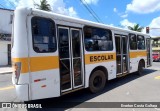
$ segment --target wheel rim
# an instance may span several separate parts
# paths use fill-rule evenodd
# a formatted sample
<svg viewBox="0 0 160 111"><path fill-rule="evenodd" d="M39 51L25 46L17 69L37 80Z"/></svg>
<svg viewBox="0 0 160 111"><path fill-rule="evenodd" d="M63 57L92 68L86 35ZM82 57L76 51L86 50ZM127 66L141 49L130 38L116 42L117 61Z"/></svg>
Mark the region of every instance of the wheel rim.
<svg viewBox="0 0 160 111"><path fill-rule="evenodd" d="M94 79L93 83L94 87L98 88L99 87L101 86L102 82L102 78L100 76L96 76Z"/></svg>

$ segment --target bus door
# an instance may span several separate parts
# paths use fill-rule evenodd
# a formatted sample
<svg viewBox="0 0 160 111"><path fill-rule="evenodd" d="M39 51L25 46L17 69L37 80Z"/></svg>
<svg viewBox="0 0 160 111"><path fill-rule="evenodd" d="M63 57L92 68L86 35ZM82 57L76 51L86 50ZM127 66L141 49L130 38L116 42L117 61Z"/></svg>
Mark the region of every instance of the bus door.
<svg viewBox="0 0 160 111"><path fill-rule="evenodd" d="M147 66L151 66L151 43L150 38L147 38L146 41L147 53Z"/></svg>
<svg viewBox="0 0 160 111"><path fill-rule="evenodd" d="M81 29L73 28L58 26L58 30L59 46L59 53L60 69L61 87L61 91L62 93L67 91L76 89L77 88L84 86L84 73L83 69L84 65L83 58L82 38L82 34Z"/></svg>
<svg viewBox="0 0 160 111"><path fill-rule="evenodd" d="M128 37L123 35L115 35L115 39L116 51L116 57L117 71L117 76L122 74L126 74L130 71L128 70L129 68L129 55L128 48L128 44L129 40L128 42Z"/></svg>

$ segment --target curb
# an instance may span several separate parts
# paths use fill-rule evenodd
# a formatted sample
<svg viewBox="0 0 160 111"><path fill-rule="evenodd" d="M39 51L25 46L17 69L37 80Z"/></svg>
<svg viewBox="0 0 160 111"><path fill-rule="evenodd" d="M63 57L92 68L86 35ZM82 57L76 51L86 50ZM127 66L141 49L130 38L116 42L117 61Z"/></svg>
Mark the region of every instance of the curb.
<svg viewBox="0 0 160 111"><path fill-rule="evenodd" d="M0 74L9 74L13 72L14 71L7 71L3 72L0 72Z"/></svg>

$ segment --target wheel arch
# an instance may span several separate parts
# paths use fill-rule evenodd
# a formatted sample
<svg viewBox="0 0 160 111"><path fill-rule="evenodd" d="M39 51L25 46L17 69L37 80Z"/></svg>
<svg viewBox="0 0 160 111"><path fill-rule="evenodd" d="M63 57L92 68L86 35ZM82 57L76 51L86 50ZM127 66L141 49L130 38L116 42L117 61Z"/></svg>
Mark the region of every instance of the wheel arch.
<svg viewBox="0 0 160 111"><path fill-rule="evenodd" d="M140 63L141 62L142 63L144 68L145 68L145 60L144 59L140 59L139 62Z"/></svg>
<svg viewBox="0 0 160 111"><path fill-rule="evenodd" d="M90 75L89 78L89 80L94 71L99 70L103 71L106 77L106 80L108 80L108 71L106 67L102 66L98 66L96 67L92 70Z"/></svg>

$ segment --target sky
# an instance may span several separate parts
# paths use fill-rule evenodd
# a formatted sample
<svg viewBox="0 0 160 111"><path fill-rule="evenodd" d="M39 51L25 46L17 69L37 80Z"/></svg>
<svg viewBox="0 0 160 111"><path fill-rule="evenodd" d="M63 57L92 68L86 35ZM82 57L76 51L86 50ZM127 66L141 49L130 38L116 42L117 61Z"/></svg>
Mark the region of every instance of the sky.
<svg viewBox="0 0 160 111"><path fill-rule="evenodd" d="M134 24L138 24L141 26L145 27L149 26L150 28L150 35L153 37L160 36L160 4L160 0L47 0L47 1L50 5L53 12L58 13L65 15L83 19L91 21L98 22L89 11L85 8L84 4L85 4L91 8L96 14L100 20L100 22L105 24L110 25L117 27L126 28L129 26L134 26ZM0 0L0 7L2 8L15 9L15 8L21 6L28 7L37 8L35 7L34 7L34 3L40 3L40 0ZM145 33L145 29L144 27L143 33ZM155 29L155 28L159 28L159 29Z"/></svg>

